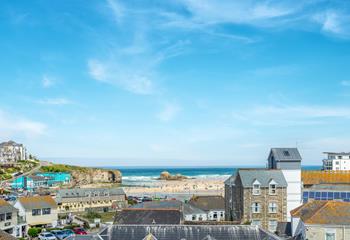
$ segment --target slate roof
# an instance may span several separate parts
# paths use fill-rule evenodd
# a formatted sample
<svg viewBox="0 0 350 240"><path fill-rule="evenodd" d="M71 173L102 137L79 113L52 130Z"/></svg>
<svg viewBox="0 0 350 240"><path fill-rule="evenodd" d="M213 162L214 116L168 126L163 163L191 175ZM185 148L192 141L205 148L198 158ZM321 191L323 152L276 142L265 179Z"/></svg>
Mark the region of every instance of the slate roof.
<svg viewBox="0 0 350 240"><path fill-rule="evenodd" d="M146 236L151 236L158 240L263 240L279 240L280 238L275 235L262 230L256 226L242 225L112 225L102 231L99 235L105 240L140 240L147 239Z"/></svg>
<svg viewBox="0 0 350 240"><path fill-rule="evenodd" d="M189 204L204 211L217 210L224 210L225 208L225 201L223 197L221 196L195 196L190 199Z"/></svg>
<svg viewBox="0 0 350 240"><path fill-rule="evenodd" d="M129 209L124 209L120 212L117 212L115 219L115 224L180 224L182 219L181 212L176 209L147 209L127 208Z"/></svg>
<svg viewBox="0 0 350 240"><path fill-rule="evenodd" d="M299 217L305 224L309 224L314 225L312 224L323 225L350 225L350 202L330 201L323 201L313 200L315 201L310 201L291 211L291 217Z"/></svg>
<svg viewBox="0 0 350 240"><path fill-rule="evenodd" d="M2 230L0 230L0 240L16 240L17 238L9 234Z"/></svg>
<svg viewBox="0 0 350 240"><path fill-rule="evenodd" d="M204 214L206 213L202 210L191 205L178 200L166 200L162 201L155 201L143 202L132 206L129 208L136 208L155 209L174 209L182 211L185 215L196 214Z"/></svg>
<svg viewBox="0 0 350 240"><path fill-rule="evenodd" d="M17 209L10 204L6 201L4 199L0 199L0 213L6 213L18 211L18 209Z"/></svg>
<svg viewBox="0 0 350 240"><path fill-rule="evenodd" d="M287 183L285 178L281 170L271 169L240 169L239 168L238 173L241 179L243 187L246 188L252 187L253 182L256 180L260 181L261 187L269 187L269 184L272 179L277 183L277 187L287 187Z"/></svg>
<svg viewBox="0 0 350 240"><path fill-rule="evenodd" d="M63 198L78 198L87 197L86 193L87 194L92 193L92 197L93 197L95 193L99 196L105 196L106 193L110 196L121 195L125 195L124 189L120 188L75 188L73 189L61 189L57 191L56 200L59 204L61 202Z"/></svg>
<svg viewBox="0 0 350 240"><path fill-rule="evenodd" d="M102 239L98 236L100 235L95 234L93 235L90 234L86 235L78 235L70 236L64 239L67 240L100 240Z"/></svg>
<svg viewBox="0 0 350 240"><path fill-rule="evenodd" d="M301 174L301 179L304 185L325 184L350 184L350 171L302 171Z"/></svg>
<svg viewBox="0 0 350 240"><path fill-rule="evenodd" d="M272 153L276 161L301 161L302 159L302 158L297 148L271 148L270 156Z"/></svg>
<svg viewBox="0 0 350 240"><path fill-rule="evenodd" d="M20 197L18 200L24 208L28 210L42 208L57 208L57 205L54 199L50 196L33 196L29 197Z"/></svg>

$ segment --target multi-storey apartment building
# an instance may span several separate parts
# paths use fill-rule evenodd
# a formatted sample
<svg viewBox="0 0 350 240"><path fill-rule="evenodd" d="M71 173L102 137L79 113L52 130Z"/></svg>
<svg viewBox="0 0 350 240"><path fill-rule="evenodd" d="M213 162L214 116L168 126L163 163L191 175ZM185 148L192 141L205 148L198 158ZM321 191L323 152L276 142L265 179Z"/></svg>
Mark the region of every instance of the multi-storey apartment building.
<svg viewBox="0 0 350 240"><path fill-rule="evenodd" d="M275 231L278 222L287 220L287 183L281 170L259 169L239 169L236 174L225 181L225 194L226 220L231 221L235 221L244 224L249 223L260 226L271 231Z"/></svg>
<svg viewBox="0 0 350 240"><path fill-rule="evenodd" d="M73 189L64 189L58 190L56 197L56 201L58 205L58 212L60 213L79 212L86 211L90 209L97 211L101 211L106 212L115 209L125 208L127 206L126 195L122 188L85 188L87 189L79 188Z"/></svg>
<svg viewBox="0 0 350 240"><path fill-rule="evenodd" d="M324 152L324 154L327 154L327 158L323 160L323 170L350 170L350 152Z"/></svg>
<svg viewBox="0 0 350 240"><path fill-rule="evenodd" d="M13 141L7 141L9 142L4 142L0 143L0 164L5 164L14 163L20 160L25 160L27 157L26 148L22 145L24 144L20 144Z"/></svg>

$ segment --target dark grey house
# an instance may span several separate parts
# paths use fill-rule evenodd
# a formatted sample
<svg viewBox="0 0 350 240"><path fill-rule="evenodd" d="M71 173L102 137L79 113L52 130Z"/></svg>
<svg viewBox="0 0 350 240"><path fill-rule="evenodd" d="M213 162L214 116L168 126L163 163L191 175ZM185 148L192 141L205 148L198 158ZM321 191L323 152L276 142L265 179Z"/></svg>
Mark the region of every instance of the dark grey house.
<svg viewBox="0 0 350 240"><path fill-rule="evenodd" d="M117 211L115 219L115 224L178 224L182 223L182 215L179 209L148 209L140 208L142 209L134 208L128 208L121 211Z"/></svg>
<svg viewBox="0 0 350 240"><path fill-rule="evenodd" d="M286 169L284 170L293 169L301 169L301 164L302 158L297 148L272 148L270 151L268 158L268 168L271 169Z"/></svg>

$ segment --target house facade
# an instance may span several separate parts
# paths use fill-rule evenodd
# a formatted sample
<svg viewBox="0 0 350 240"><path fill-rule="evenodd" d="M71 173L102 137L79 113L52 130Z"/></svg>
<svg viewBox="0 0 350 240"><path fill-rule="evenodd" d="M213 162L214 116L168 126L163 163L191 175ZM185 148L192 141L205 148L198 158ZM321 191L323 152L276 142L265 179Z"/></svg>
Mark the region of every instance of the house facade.
<svg viewBox="0 0 350 240"><path fill-rule="evenodd" d="M61 189L57 191L56 199L55 200L58 205L58 213L81 212L91 209L95 211L106 212L113 210L127 207L126 195L122 188L76 188L74 189Z"/></svg>
<svg viewBox="0 0 350 240"><path fill-rule="evenodd" d="M27 155L26 148L22 145L24 144L20 144L13 141L7 141L9 142L4 142L0 143L0 164L10 164L15 163L20 160L24 160L27 159Z"/></svg>
<svg viewBox="0 0 350 240"><path fill-rule="evenodd" d="M304 204L301 206L291 211L292 221L292 234L296 239L305 240L317 240L321 239L330 240L345 240L350 239L350 202L328 201L321 201L315 200Z"/></svg>
<svg viewBox="0 0 350 240"><path fill-rule="evenodd" d="M336 170L334 171L341 170L350 170L350 152L324 152L324 154L327 154L327 158L323 160L323 170Z"/></svg>
<svg viewBox="0 0 350 240"><path fill-rule="evenodd" d="M57 209L57 205L54 199L50 196L35 196L31 197L19 197L14 206L16 208L19 210L19 217L25 221L26 221L29 226L51 226L55 227L57 224L58 216Z"/></svg>
<svg viewBox="0 0 350 240"><path fill-rule="evenodd" d="M241 224L248 224L260 226L273 232L276 230L278 222L282 222L287 220L287 182L281 170L271 169L239 169L236 174L225 181L225 204L226 220L238 222Z"/></svg>
<svg viewBox="0 0 350 240"><path fill-rule="evenodd" d="M207 221L221 221L225 220L225 207L224 198L221 196L193 196L188 203L190 205L195 208L199 209L206 213L207 217L206 218Z"/></svg>

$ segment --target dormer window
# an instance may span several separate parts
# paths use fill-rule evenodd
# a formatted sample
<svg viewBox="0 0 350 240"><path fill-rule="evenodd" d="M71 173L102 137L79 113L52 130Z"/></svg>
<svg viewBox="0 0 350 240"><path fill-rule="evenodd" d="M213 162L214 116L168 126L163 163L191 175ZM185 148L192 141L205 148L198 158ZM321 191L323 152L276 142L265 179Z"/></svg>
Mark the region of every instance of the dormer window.
<svg viewBox="0 0 350 240"><path fill-rule="evenodd" d="M284 157L285 156L290 156L290 155L289 151L285 150L283 152Z"/></svg>
<svg viewBox="0 0 350 240"><path fill-rule="evenodd" d="M253 189L252 194L255 195L260 195L261 190L260 189L261 184L260 183L258 180L255 180L253 183Z"/></svg>
<svg viewBox="0 0 350 240"><path fill-rule="evenodd" d="M277 183L273 180L271 180L269 184L269 194L272 195L276 195L277 191Z"/></svg>

